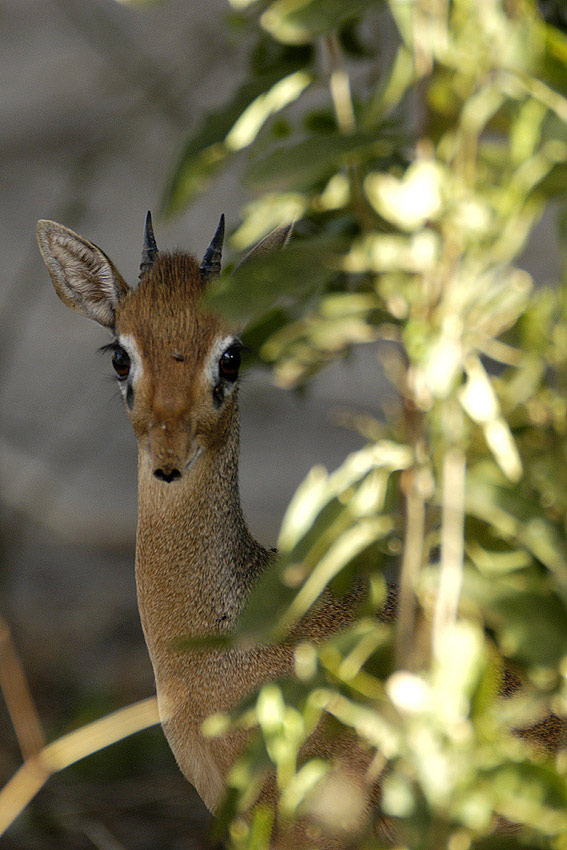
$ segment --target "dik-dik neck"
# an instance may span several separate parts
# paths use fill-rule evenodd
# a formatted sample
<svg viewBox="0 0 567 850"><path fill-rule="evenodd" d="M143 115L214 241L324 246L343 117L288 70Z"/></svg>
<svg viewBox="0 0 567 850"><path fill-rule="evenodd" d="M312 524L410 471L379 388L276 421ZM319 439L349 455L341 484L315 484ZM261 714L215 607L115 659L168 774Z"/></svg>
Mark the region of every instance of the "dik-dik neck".
<svg viewBox="0 0 567 850"><path fill-rule="evenodd" d="M205 450L181 480L168 484L156 479L148 457L141 448L139 455L139 502L136 559L136 576L140 613L150 652L159 643L163 645L180 636L209 634L221 632L233 626L253 582L267 561L268 553L250 536L243 517L238 490L238 423L236 419L226 441L218 448Z"/></svg>

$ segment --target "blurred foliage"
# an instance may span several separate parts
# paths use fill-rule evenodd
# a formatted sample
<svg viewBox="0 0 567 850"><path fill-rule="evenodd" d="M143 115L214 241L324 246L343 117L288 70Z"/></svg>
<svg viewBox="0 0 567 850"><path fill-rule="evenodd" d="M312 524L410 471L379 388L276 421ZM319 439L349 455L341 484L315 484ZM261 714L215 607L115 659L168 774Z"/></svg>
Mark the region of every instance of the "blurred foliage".
<svg viewBox="0 0 567 850"><path fill-rule="evenodd" d="M211 114L187 141L168 188L165 205L172 214L190 203L234 156L244 157L243 180L254 194L232 239L234 248L243 251L275 227L296 219L296 234L283 255L251 261L223 279L213 297L217 306L248 322L245 335L283 387L302 387L324 366L361 344L374 343L378 362L395 388L396 403L382 410L379 396L362 400L365 413L351 416L368 442L333 473L316 467L298 490L284 518L278 544L281 559L254 592L237 639L285 640L320 599L353 592L359 601L357 618L346 631L325 641L299 640L295 652L297 681L268 684L231 718L211 717L206 733L219 735L230 723L259 732L232 773L224 817L233 850L267 847L274 822L281 832L297 814L310 812L322 829L349 828L356 803L343 788L325 807L329 764L300 750L319 721L355 733L368 757L369 777L382 780L381 812L391 819L398 846L417 848L567 848L567 761L563 725L567 696L566 400L567 296L565 281L534 280L522 266L523 251L545 209L556 210L565 235L562 195L567 183L567 46L563 4L528 0L383 0L232 0L231 19L251 42L248 78L227 105ZM387 596L385 575L399 568L398 614L394 626L377 618ZM281 805L276 814L255 801L268 767L275 767ZM359 810L357 847L378 848L384 840L366 828ZM499 831L505 821L518 825L506 838Z"/></svg>

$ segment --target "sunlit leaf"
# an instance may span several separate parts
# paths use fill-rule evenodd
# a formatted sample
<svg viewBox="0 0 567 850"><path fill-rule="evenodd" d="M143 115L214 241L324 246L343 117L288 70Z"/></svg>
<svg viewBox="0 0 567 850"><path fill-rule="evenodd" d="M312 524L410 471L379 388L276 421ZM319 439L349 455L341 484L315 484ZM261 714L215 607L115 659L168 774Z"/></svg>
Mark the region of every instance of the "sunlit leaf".
<svg viewBox="0 0 567 850"><path fill-rule="evenodd" d="M479 681L486 662L484 650L484 636L480 627L472 623L462 622L456 624L448 631L446 644L437 655L432 672L432 697L436 714L449 735L464 737L465 733L463 726L470 712L470 701L474 690Z"/></svg>
<svg viewBox="0 0 567 850"><path fill-rule="evenodd" d="M500 417L487 423L483 423L483 430L487 443L493 454L498 464L506 476L512 481L519 481L522 475L522 465L520 456L515 442L509 427L502 417Z"/></svg>
<svg viewBox="0 0 567 850"><path fill-rule="evenodd" d="M403 818L413 814L415 807L415 801L413 792L410 781L405 777L399 774L390 774L385 779L383 789L383 807L385 812L394 817Z"/></svg>
<svg viewBox="0 0 567 850"><path fill-rule="evenodd" d="M353 242L349 253L344 260L344 267L346 271L358 273L369 271L381 272L399 270L408 272L425 273L432 270L439 254L440 244L438 236L433 230L426 229L410 236L404 236L396 234L386 234L370 233Z"/></svg>
<svg viewBox="0 0 567 850"><path fill-rule="evenodd" d="M298 808L309 794L329 771L330 767L328 763L320 759L312 759L305 764L301 768L292 778L287 784L280 798L280 804L284 813L288 815L295 813Z"/></svg>
<svg viewBox="0 0 567 850"><path fill-rule="evenodd" d="M261 16L261 22L265 29L281 41L293 44L301 44L312 40L317 36L329 30L333 30L344 21L358 15L377 2L374 0L351 0L347 3L337 0L274 0L267 11Z"/></svg>
<svg viewBox="0 0 567 850"><path fill-rule="evenodd" d="M344 532L319 561L286 612L282 615L280 628L283 633L297 623L307 612L342 568L377 540L387 535L393 527L390 517L379 517L372 519L365 519L361 520L349 530Z"/></svg>
<svg viewBox="0 0 567 850"><path fill-rule="evenodd" d="M222 168L234 150L226 144L226 138L254 102L259 102L260 106L256 111L254 125L257 129L274 109L282 98L282 92L270 99L267 94L280 82L284 73L284 69L279 69L251 80L242 85L225 105L209 113L185 144L166 190L163 206L168 214L175 213L192 201L197 194L205 189ZM307 77L304 72L298 72L303 75L297 78L292 74L287 79L304 81ZM248 123L248 130L252 131L252 124ZM299 92L297 84L293 90Z"/></svg>
<svg viewBox="0 0 567 850"><path fill-rule="evenodd" d="M278 548L283 552L290 551L313 524L315 518L325 505L366 476L371 470L382 467L390 471L405 468L411 464L412 456L408 448L388 441L383 441L375 445L370 445L349 456L338 470L328 475L324 469L319 467L314 468L297 491L287 510L283 520L278 541Z"/></svg>
<svg viewBox="0 0 567 850"><path fill-rule="evenodd" d="M224 140L227 148L231 151L236 151L246 147L252 143L263 125L269 117L297 99L311 82L312 77L303 71L297 71L280 80L267 91L259 95L242 113L232 127Z"/></svg>
<svg viewBox="0 0 567 850"><path fill-rule="evenodd" d="M314 200L315 209L325 211L339 209L347 205L351 197L351 188L347 176L343 173L337 173L331 177L322 193Z"/></svg>
<svg viewBox="0 0 567 850"><path fill-rule="evenodd" d="M290 192L286 193L271 193L265 194L245 207L243 221L239 228L232 236L232 242L238 250L243 250L252 246L277 227L284 226L301 218L307 209L308 200L306 196L297 192Z"/></svg>
<svg viewBox="0 0 567 850"><path fill-rule="evenodd" d="M423 225L429 220L434 220L441 212L443 205L442 195L445 175L443 170L438 163L423 160L411 165L401 180L390 174L373 173L368 175L365 181L365 190L371 202L382 216L404 230L412 231Z"/></svg>
<svg viewBox="0 0 567 850"><path fill-rule="evenodd" d="M488 376L477 358L470 357L466 363L467 375L467 382L459 395L462 405L470 416L482 426L487 443L494 455L496 461L506 476L513 481L519 480L522 473L522 465L520 457L509 427L500 414L500 406L495 392Z"/></svg>
<svg viewBox="0 0 567 850"><path fill-rule="evenodd" d="M521 817L522 822L540 829L547 836L564 834L567 827L567 790L564 779L548 768L536 764L524 763L508 765L496 770L492 783L493 792L495 796L497 811L511 820Z"/></svg>
<svg viewBox="0 0 567 850"><path fill-rule="evenodd" d="M467 381L459 395L462 404L469 415L478 423L488 423L500 416L500 406L496 394L488 376L477 358L470 357L466 362Z"/></svg>
<svg viewBox="0 0 567 850"><path fill-rule="evenodd" d="M439 399L444 399L448 397L461 375L463 366L463 353L460 335L453 324L448 322L438 338L431 340L426 354L422 369L424 381L433 397Z"/></svg>

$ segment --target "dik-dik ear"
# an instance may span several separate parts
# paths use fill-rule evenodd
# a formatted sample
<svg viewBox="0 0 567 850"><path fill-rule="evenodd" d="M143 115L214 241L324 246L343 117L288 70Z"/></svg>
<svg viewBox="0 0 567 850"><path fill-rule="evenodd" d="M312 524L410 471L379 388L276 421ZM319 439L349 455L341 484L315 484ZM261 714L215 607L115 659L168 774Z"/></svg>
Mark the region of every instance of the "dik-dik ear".
<svg viewBox="0 0 567 850"><path fill-rule="evenodd" d="M250 260L254 258L274 251L283 249L289 241L294 227L293 221L291 224L275 229L254 246L245 256L236 267L239 268Z"/></svg>
<svg viewBox="0 0 567 850"><path fill-rule="evenodd" d="M37 226L37 235L39 247L49 272L57 294L66 305L109 329L114 330L116 307L128 290L127 285L115 268L109 258L96 246L70 230L52 221L40 220Z"/></svg>

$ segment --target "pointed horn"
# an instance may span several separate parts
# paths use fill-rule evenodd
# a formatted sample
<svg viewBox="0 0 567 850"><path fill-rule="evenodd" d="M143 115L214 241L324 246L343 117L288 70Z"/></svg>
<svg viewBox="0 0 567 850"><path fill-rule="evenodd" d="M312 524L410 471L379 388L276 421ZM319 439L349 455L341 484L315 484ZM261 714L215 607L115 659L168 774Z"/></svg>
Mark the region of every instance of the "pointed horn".
<svg viewBox="0 0 567 850"><path fill-rule="evenodd" d="M210 280L219 276L221 271L221 261L225 227L225 219L224 214L222 214L215 234L209 246L206 251L200 267L201 273L205 280Z"/></svg>
<svg viewBox="0 0 567 850"><path fill-rule="evenodd" d="M142 254L142 258L140 268L139 279L140 281L151 268L159 252L157 246L153 230L151 212L148 211L145 224L144 240Z"/></svg>

